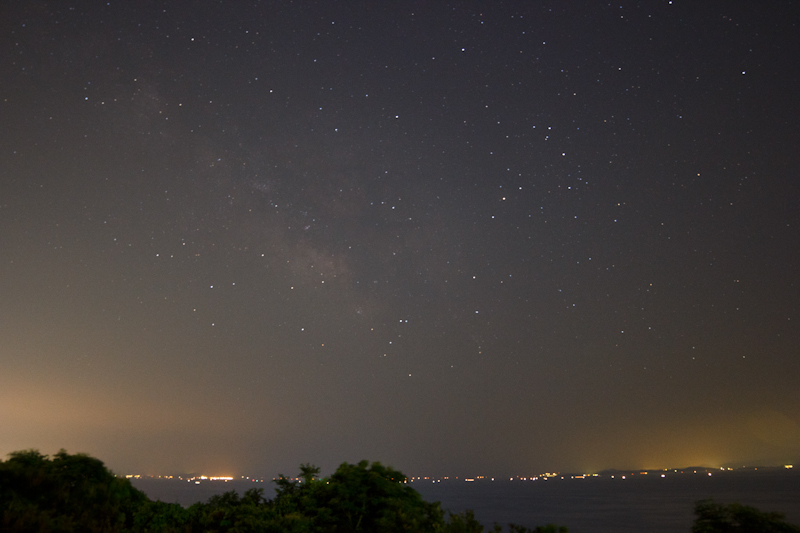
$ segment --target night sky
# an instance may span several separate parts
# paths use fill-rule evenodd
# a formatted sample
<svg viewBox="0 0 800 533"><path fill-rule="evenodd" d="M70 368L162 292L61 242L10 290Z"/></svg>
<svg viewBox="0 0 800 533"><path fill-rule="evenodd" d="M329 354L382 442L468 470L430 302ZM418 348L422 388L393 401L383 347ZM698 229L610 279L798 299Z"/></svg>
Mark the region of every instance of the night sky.
<svg viewBox="0 0 800 533"><path fill-rule="evenodd" d="M119 473L295 474L301 461L321 465L325 475L343 461L378 460L411 475L490 475L800 461L800 5L795 1L449 2L247 2L177 1L45 2L4 2L0 12L0 454L30 448L90 453Z"/></svg>

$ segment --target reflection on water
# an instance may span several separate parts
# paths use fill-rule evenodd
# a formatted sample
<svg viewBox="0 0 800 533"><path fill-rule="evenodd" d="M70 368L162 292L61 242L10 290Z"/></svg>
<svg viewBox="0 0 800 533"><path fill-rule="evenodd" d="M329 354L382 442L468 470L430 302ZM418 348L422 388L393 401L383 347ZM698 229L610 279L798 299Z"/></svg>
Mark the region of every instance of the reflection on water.
<svg viewBox="0 0 800 533"><path fill-rule="evenodd" d="M738 502L756 507L763 511L781 511L791 523L800 524L800 472L787 471L783 472L757 473L751 471L726 473L712 476L697 474L670 475L666 477L642 476L626 479L597 478L538 481L484 481L469 483L454 481L435 483L416 481L411 485L429 501L440 501L443 508L457 512L473 508L478 519L487 526L497 522L505 525L510 522L530 527L551 523L568 526L572 533L641 531L660 532L689 532L692 524L694 502L708 497L723 503ZM140 479L131 481L151 498L188 505L232 489L241 493L252 487L262 488L269 499L274 493L273 484L242 481L222 482L205 482L197 485L175 480Z"/></svg>

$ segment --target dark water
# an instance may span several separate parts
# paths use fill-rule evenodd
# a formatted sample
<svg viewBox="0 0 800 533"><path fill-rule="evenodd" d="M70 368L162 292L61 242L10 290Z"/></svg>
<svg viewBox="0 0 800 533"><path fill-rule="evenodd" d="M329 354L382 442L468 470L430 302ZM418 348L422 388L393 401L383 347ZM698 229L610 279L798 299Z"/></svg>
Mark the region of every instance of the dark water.
<svg viewBox="0 0 800 533"><path fill-rule="evenodd" d="M755 472L717 472L711 476L699 474L633 476L626 479L597 478L536 481L481 481L472 483L455 481L436 483L417 481L411 485L428 501L440 501L443 508L456 512L472 509L479 520L487 526L497 522L504 525L510 522L530 527L552 523L568 526L572 533L597 532L689 532L692 524L694 502L708 497L724 503L738 502L756 507L763 511L778 511L784 513L789 522L800 524L800 472L789 471ZM241 481L223 482L204 482L198 485L177 481L141 479L132 482L152 498L189 505L229 490L243 491L253 487L265 488L265 496L273 497L273 484Z"/></svg>

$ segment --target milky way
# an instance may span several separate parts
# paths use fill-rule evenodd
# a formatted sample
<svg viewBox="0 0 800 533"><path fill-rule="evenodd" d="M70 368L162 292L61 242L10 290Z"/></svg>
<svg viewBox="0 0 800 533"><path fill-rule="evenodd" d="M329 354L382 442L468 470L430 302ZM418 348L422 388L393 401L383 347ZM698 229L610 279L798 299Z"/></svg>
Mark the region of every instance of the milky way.
<svg viewBox="0 0 800 533"><path fill-rule="evenodd" d="M107 3L75 7L28 0L0 9L0 362L0 450L84 451L102 458L116 471L274 474L308 461L330 470L343 461L378 460L414 475L518 474L545 471L797 461L800 448L798 293L798 102L797 5L703 5L676 1L569 4L557 2L474 4L214 3Z"/></svg>

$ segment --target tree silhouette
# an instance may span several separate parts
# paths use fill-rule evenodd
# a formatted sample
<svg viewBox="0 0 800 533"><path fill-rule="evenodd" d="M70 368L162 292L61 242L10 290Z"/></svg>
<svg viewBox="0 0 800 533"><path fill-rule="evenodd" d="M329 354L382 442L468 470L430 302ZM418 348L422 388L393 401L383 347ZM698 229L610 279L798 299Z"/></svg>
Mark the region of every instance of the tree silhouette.
<svg viewBox="0 0 800 533"><path fill-rule="evenodd" d="M717 503L710 499L696 502L695 509L696 518L692 529L692 533L800 533L800 527L784 522L784 514L773 512L762 512L755 508L736 503L726 505Z"/></svg>
<svg viewBox="0 0 800 533"><path fill-rule="evenodd" d="M263 489L249 489L241 496L234 491L211 497L207 502L195 504L186 509L177 504L150 500L126 479L115 477L99 460L83 454L71 455L62 450L50 458L34 450L10 453L9 459L0 463L0 531L74 532L189 533L195 532L240 533L354 533L359 532L480 533L485 530L470 511L448 515L447 521L438 502L428 503L410 486L402 473L377 462L343 463L329 478L319 479L320 469L310 464L301 464L297 481L281 476L276 480L275 495L272 500L265 499ZM567 528L550 525L534 529L509 524L511 533L565 533ZM500 533L503 529L496 523L491 531Z"/></svg>
<svg viewBox="0 0 800 533"><path fill-rule="evenodd" d="M50 458L34 450L13 452L7 461L0 463L0 511L2 515L2 527L7 530L19 531L32 530L108 532L123 531L133 526L133 517L137 509L148 497L133 487L127 479L117 478L107 470L101 461L83 454L69 455L63 449Z"/></svg>

